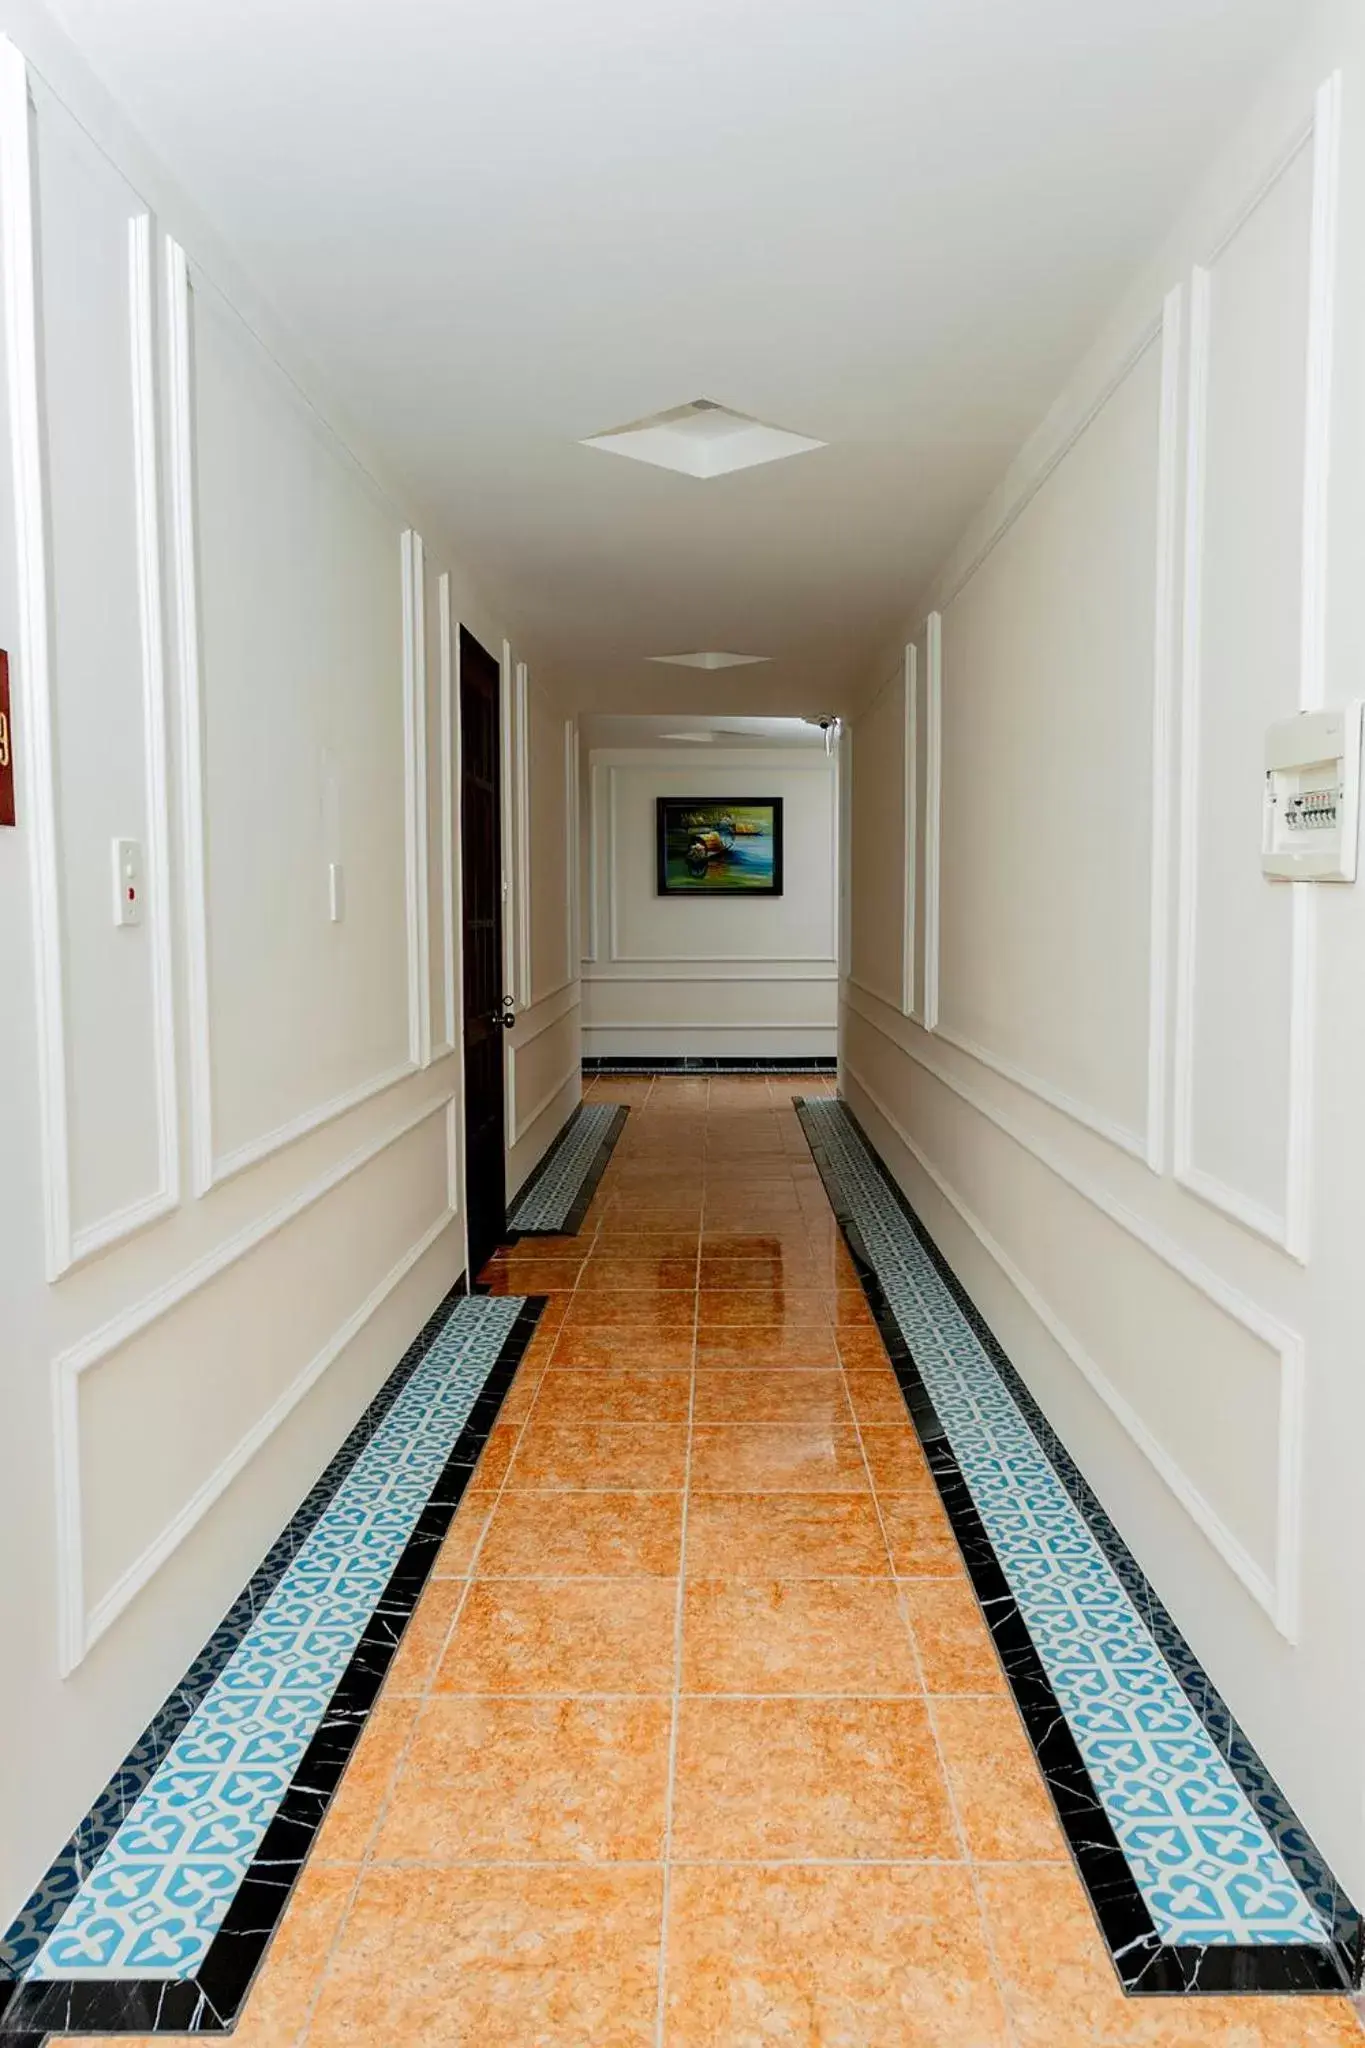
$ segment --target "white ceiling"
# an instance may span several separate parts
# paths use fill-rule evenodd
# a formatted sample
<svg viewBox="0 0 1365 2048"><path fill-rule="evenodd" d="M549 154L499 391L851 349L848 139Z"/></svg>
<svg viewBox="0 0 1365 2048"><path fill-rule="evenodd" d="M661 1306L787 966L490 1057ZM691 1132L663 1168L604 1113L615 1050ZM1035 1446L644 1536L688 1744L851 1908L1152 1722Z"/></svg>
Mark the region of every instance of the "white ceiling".
<svg viewBox="0 0 1365 2048"><path fill-rule="evenodd" d="M68 31L314 358L346 405L509 610L519 647L572 704L609 709L816 710L841 700L1055 392L1126 272L1151 250L1186 185L1303 13L1299 0L436 0L55 0ZM603 458L584 438L701 397L828 444L794 460L705 479ZM716 675L659 670L646 657L694 647L769 654L770 664Z"/></svg>

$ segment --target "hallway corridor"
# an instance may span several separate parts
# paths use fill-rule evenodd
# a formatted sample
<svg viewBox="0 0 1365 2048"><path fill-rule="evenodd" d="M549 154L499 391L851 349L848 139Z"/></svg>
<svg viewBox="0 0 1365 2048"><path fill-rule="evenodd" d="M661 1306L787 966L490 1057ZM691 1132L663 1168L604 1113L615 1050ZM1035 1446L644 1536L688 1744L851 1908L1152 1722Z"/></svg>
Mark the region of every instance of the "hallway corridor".
<svg viewBox="0 0 1365 2048"><path fill-rule="evenodd" d="M631 1114L578 1237L526 1239L500 1253L486 1275L495 1292L546 1296L542 1320L237 2029L237 2048L388 2048L397 2043L750 2048L777 2042L836 2048L1320 2048L1361 2038L1344 2000L1123 1999L1032 1758L791 1099L833 1094L832 1083L731 1078L591 1082L588 1100L631 1102Z"/></svg>

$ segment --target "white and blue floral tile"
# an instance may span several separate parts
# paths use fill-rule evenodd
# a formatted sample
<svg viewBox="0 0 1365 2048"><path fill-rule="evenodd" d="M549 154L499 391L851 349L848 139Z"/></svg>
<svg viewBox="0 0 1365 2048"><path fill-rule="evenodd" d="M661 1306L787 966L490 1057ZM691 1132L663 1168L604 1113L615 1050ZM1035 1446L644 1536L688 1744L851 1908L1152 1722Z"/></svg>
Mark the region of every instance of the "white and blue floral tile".
<svg viewBox="0 0 1365 2048"><path fill-rule="evenodd" d="M520 1297L473 1297L459 1300L281 1574L274 1589L27 1967L27 1985L118 1979L190 1979L200 1970L339 1687L525 1304Z"/></svg>
<svg viewBox="0 0 1365 2048"><path fill-rule="evenodd" d="M1281 1950L1282 1985L1271 1961L1258 1979L1254 1963L1235 1976L1212 1969L1218 1988L1342 1988L1332 1968L1295 1974L1289 1950L1327 1959L1342 1940L1336 1902L1355 1920L1327 1872L1307 1896L1235 1771L1124 1585L1141 1573L1115 1570L1116 1532L1101 1514L1105 1543L1063 1479L1024 1409L1032 1403L1001 1356L998 1365L937 1255L841 1101L805 1101L801 1118L841 1219L870 1273L864 1280L904 1362L898 1366L912 1415L932 1421L926 1448L942 1484L971 1565L973 1538L1023 1627L1136 1889L1130 1925L1149 1923L1162 1950ZM1148 1989L1200 1988L1190 1956L1181 1967ZM1272 1781L1273 1803L1262 1797L1268 1775L1256 1759L1258 1805L1289 1813ZM1226 1711L1205 1679L1203 1693L1227 1723Z"/></svg>
<svg viewBox="0 0 1365 2048"><path fill-rule="evenodd" d="M580 1105L514 1204L509 1220L509 1231L519 1234L555 1234L576 1232L628 1114L624 1105L585 1103Z"/></svg>

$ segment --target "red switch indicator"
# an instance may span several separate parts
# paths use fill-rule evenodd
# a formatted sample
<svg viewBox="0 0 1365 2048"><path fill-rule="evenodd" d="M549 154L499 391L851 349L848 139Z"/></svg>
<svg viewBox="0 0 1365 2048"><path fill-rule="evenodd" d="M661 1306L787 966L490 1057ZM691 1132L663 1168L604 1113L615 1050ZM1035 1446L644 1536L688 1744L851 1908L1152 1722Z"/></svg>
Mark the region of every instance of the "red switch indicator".
<svg viewBox="0 0 1365 2048"><path fill-rule="evenodd" d="M9 672L8 656L4 650L0 650L0 827L15 827L16 819Z"/></svg>

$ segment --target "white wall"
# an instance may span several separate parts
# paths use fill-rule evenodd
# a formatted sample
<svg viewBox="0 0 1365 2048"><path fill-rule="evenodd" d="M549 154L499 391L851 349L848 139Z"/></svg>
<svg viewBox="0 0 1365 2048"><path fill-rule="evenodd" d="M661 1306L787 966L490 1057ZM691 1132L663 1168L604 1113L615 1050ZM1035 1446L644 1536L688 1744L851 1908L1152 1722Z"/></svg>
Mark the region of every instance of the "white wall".
<svg viewBox="0 0 1365 2048"><path fill-rule="evenodd" d="M1135 281L1044 425L968 531L869 688L853 728L853 926L840 1038L845 1091L1348 1887L1365 1896L1365 1702L1355 1590L1365 1511L1359 1468L1365 1405L1358 1278L1365 1205L1365 889L1271 885L1258 870L1263 732L1268 721L1360 694L1365 628L1365 22L1347 7L1329 9L1229 143L1151 269Z"/></svg>
<svg viewBox="0 0 1365 2048"><path fill-rule="evenodd" d="M837 1041L837 952L836 929L837 809L834 769L822 752L710 749L704 765L678 759L677 750L592 750L583 813L587 907L583 937L583 1050L588 1056L765 1058L833 1056ZM784 894L772 899L660 898L656 891L656 799L676 795L781 797L784 801Z"/></svg>
<svg viewBox="0 0 1365 2048"><path fill-rule="evenodd" d="M0 642L12 651L21 825L0 835L0 1066L4 1072L0 1194L0 1555L23 1566L0 1574L6 1680L0 1700L0 1922L8 1919L218 1620L427 1314L465 1266L460 1167L458 760L452 654L461 620L506 661L511 755L528 762L511 900L532 1006L510 1053L516 1176L528 1170L577 1095L570 753L480 598L326 420L282 338L212 280L232 269L90 81L50 35L42 56L74 108L0 45L0 180L6 332L1 460L11 512L0 529ZM144 923L114 928L111 839L141 839L147 862ZM344 871L344 917L329 919L328 867ZM555 1000L571 1021L535 1029Z"/></svg>

